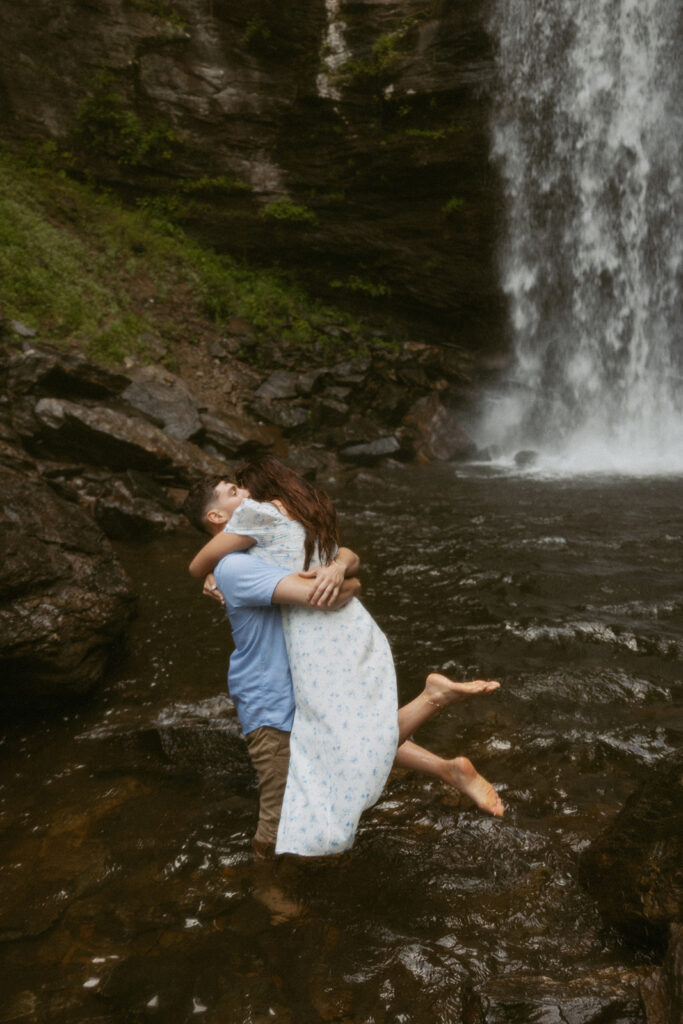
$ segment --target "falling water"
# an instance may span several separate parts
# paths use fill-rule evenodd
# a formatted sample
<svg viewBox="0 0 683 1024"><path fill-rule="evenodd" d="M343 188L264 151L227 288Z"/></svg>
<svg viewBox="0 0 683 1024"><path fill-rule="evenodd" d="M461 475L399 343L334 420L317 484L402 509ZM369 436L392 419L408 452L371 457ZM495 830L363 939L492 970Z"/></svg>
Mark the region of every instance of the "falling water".
<svg viewBox="0 0 683 1024"><path fill-rule="evenodd" d="M503 389L489 397L478 440L511 453L523 446L538 449L549 461L573 470L683 471L683 360L679 286L682 258L680 205L682 144L680 48L682 27L676 0L498 0L492 24L499 46L499 88L493 128L493 153L502 175L508 216L501 256L502 285L508 298L515 355L513 370Z"/></svg>

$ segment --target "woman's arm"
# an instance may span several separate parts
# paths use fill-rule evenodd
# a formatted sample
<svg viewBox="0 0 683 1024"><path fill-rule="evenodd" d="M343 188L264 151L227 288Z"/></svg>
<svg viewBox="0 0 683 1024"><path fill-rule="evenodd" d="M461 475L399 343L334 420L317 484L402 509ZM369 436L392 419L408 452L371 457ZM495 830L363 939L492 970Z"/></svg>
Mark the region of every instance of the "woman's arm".
<svg viewBox="0 0 683 1024"><path fill-rule="evenodd" d="M244 535L221 532L215 535L195 556L189 566L189 573L196 578L201 578L212 572L220 560L227 555L233 552L247 550L256 543L255 539Z"/></svg>
<svg viewBox="0 0 683 1024"><path fill-rule="evenodd" d="M308 601L312 606L327 607L335 601L345 578L356 574L360 565L360 558L350 549L342 547L338 549L334 560L327 566L318 567L298 574L305 578L313 578L317 581L309 596Z"/></svg>

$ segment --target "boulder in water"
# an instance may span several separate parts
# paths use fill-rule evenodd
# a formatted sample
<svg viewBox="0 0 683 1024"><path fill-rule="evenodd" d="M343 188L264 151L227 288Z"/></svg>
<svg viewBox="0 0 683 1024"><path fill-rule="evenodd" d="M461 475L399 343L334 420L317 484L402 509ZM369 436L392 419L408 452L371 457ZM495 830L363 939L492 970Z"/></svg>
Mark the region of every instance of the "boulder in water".
<svg viewBox="0 0 683 1024"><path fill-rule="evenodd" d="M519 450L514 457L514 462L518 468L527 468L532 466L538 461L538 452L531 450Z"/></svg>
<svg viewBox="0 0 683 1024"><path fill-rule="evenodd" d="M460 461L475 457L477 450L476 445L461 426L457 414L443 405L439 395L434 392L416 401L404 418L405 430L412 440L417 458L423 462L430 462L434 459L448 461Z"/></svg>
<svg viewBox="0 0 683 1024"><path fill-rule="evenodd" d="M88 690L99 681L116 639L120 636L133 612L134 596L132 585L98 527L87 514L73 504L63 501L38 477L0 465L0 488L4 497L0 513L0 699L2 703L24 711L52 705Z"/></svg>

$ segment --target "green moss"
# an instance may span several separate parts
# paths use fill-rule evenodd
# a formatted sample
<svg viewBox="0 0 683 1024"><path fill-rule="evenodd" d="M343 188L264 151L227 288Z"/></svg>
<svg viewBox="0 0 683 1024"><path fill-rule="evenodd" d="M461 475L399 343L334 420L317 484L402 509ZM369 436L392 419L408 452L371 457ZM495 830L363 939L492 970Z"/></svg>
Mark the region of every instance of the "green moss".
<svg viewBox="0 0 683 1024"><path fill-rule="evenodd" d="M424 139L434 141L442 141L453 135L458 134L465 131L465 126L452 124L443 128L433 129L410 128L405 130L404 134L409 137Z"/></svg>
<svg viewBox="0 0 683 1024"><path fill-rule="evenodd" d="M460 197L451 197L444 205L441 212L447 216L450 216L459 211L465 206L465 200Z"/></svg>
<svg viewBox="0 0 683 1024"><path fill-rule="evenodd" d="M263 207L260 214L265 219L269 219L299 223L304 223L313 224L317 223L317 217L314 211L305 206L293 204L288 200L278 200Z"/></svg>
<svg viewBox="0 0 683 1024"><path fill-rule="evenodd" d="M242 36L242 40L245 46L255 48L268 43L271 39L272 33L265 21L260 17L254 17L248 21Z"/></svg>
<svg viewBox="0 0 683 1024"><path fill-rule="evenodd" d="M350 292L361 292L373 298L390 297L392 293L391 287L383 284L369 281L362 278L357 275L350 275L347 279L330 281L330 287L343 290Z"/></svg>

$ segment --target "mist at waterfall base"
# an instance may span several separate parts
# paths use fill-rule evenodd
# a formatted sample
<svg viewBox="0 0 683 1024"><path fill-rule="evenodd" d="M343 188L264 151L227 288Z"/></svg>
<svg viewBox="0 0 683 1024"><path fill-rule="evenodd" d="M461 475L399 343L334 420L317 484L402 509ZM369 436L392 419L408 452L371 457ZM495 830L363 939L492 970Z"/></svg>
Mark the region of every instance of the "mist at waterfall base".
<svg viewBox="0 0 683 1024"><path fill-rule="evenodd" d="M496 6L491 26L498 41L499 86L493 120L492 153L502 178L506 204L506 225L500 255L502 285L508 299L514 356L507 379L484 397L473 435L481 448L489 447L504 466L520 448L539 452L534 469L564 472L683 473L683 349L679 284L683 252L680 209L683 125L680 117L681 75L677 60L681 39L681 14L672 0L552 0L530 5L517 1Z"/></svg>

